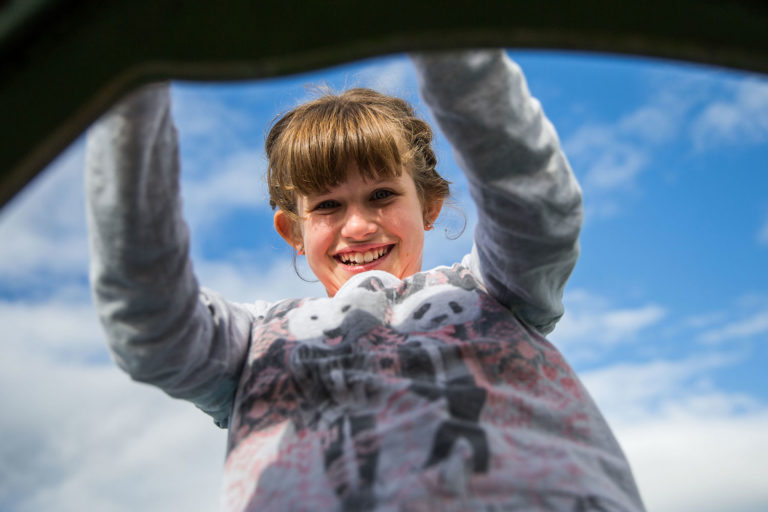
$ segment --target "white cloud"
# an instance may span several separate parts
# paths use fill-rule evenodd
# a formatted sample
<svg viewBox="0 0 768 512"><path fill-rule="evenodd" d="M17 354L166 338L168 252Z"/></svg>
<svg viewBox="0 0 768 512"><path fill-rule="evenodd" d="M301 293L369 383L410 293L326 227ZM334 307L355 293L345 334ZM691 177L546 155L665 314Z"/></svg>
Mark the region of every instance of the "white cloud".
<svg viewBox="0 0 768 512"><path fill-rule="evenodd" d="M24 284L75 275L82 275L87 268L88 250L85 240L83 175L84 161L84 146L81 140L71 146L0 212L0 238L3 242L0 254L0 279L23 286Z"/></svg>
<svg viewBox="0 0 768 512"><path fill-rule="evenodd" d="M608 300L583 290L571 290L564 296L565 314L550 337L554 343L572 358L577 359L587 358L600 353L602 349L620 344L633 342L641 331L659 323L666 316L666 310L660 306L652 303L632 308L613 306Z"/></svg>
<svg viewBox="0 0 768 512"><path fill-rule="evenodd" d="M225 446L225 433L213 426L212 421L189 404L172 400L159 391L133 383L111 364L86 364L87 356L106 352L94 313L87 304L44 303L0 304L0 318L3 323L3 356L0 360L0 386L4 391L0 404L5 412L0 418L3 441L0 446L0 502L18 511L53 510L94 510L117 511L148 510L211 510L216 506Z"/></svg>
<svg viewBox="0 0 768 512"><path fill-rule="evenodd" d="M672 418L661 418L636 424L623 430L624 448L632 461L635 474L648 509L660 512L717 512L725 510L736 512L757 512L768 507L768 492L765 485L766 459L768 452L768 411L763 411L739 417L701 418L694 414Z"/></svg>
<svg viewBox="0 0 768 512"><path fill-rule="evenodd" d="M681 361L658 360L641 363L619 363L583 373L581 377L597 402L613 420L628 424L664 412L669 412L668 406L676 399L694 394L708 393L713 390L705 376L707 371L733 363L733 358L720 355L708 355Z"/></svg>
<svg viewBox="0 0 768 512"><path fill-rule="evenodd" d="M768 489L765 485L766 462L768 455L768 408L755 412L738 416L727 415L703 417L696 412L682 412L674 416L660 416L617 428L617 434L630 461L648 510L663 512L717 512L726 510L737 512L757 512L768 507Z"/></svg>
<svg viewBox="0 0 768 512"><path fill-rule="evenodd" d="M104 353L103 347L93 341L100 339L102 332L94 309L90 302L82 302L63 299L55 299L43 302L36 302L21 300L14 301L0 300L0 323L4 331L4 350L27 348L34 348L49 356L79 359L90 357L97 353Z"/></svg>
<svg viewBox="0 0 768 512"><path fill-rule="evenodd" d="M691 135L695 145L699 149L709 149L723 145L742 144L757 144L768 140L768 82L754 78L748 78L735 83L732 88L732 96L728 99L712 102L698 115L691 125Z"/></svg>
<svg viewBox="0 0 768 512"><path fill-rule="evenodd" d="M765 462L768 458L768 407L748 396L721 392L713 387L707 373L734 360L728 356L711 355L679 361L657 361L641 364L620 364L586 373L583 380L612 426L629 459L648 510L664 512L709 511L713 512L723 510L750 512L764 509L768 503L768 489L764 486Z"/></svg>

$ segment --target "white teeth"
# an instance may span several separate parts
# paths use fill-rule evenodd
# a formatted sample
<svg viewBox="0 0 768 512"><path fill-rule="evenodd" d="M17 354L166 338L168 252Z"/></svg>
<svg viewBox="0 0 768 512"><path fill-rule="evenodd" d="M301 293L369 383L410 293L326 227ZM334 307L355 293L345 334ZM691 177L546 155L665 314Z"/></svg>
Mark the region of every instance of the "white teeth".
<svg viewBox="0 0 768 512"><path fill-rule="evenodd" d="M358 264L369 263L383 256L387 252L387 248L378 248L373 250L362 253L357 252L353 253L347 253L339 256L341 261L346 264Z"/></svg>

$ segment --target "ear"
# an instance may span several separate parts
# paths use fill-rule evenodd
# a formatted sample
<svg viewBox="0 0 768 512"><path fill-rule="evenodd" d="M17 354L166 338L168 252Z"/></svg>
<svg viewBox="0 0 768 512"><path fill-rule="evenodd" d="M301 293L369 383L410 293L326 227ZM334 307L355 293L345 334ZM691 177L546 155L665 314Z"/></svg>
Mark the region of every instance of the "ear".
<svg viewBox="0 0 768 512"><path fill-rule="evenodd" d="M274 225L276 230L286 242L297 250L300 254L303 253L303 241L299 235L300 231L295 220L282 210L277 210L274 215Z"/></svg>
<svg viewBox="0 0 768 512"><path fill-rule="evenodd" d="M436 199L432 201L425 207L424 212L424 217L425 229L431 229L438 217L441 211L444 202L442 198L440 199Z"/></svg>

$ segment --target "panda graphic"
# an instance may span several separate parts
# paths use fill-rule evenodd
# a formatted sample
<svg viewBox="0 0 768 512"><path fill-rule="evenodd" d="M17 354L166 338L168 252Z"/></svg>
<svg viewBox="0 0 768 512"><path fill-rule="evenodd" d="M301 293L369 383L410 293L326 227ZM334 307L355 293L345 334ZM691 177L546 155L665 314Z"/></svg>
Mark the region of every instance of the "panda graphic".
<svg viewBox="0 0 768 512"><path fill-rule="evenodd" d="M466 324L480 315L477 297L473 290L451 285L411 286L402 293L380 293L386 283L375 276L364 280L357 286L343 288L336 297L319 299L287 313L289 329L301 342L291 353L291 370L308 406L301 422L311 428L323 423L332 434L324 450L325 468L345 509L363 510L374 506L373 489L379 458L379 449L376 431L376 411L380 403L377 375L383 365L392 364L398 367L398 376L409 381L408 391L430 402L443 401L446 409L445 417L436 428L422 468L428 468L440 464L457 451L464 453L472 472L483 473L489 469L490 454L486 435L478 420L486 400L486 390L478 385L462 357L458 346L433 337L431 333L445 326ZM395 341L386 358L360 345L360 340L375 331L379 337ZM352 448L357 466L355 482L336 467L343 463L344 446Z"/></svg>

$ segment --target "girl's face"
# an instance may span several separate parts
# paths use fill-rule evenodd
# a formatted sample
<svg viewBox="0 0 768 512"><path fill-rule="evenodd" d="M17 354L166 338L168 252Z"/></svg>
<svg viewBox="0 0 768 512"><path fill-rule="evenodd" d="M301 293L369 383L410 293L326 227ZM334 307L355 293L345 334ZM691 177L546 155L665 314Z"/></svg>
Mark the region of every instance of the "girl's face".
<svg viewBox="0 0 768 512"><path fill-rule="evenodd" d="M404 172L398 177L367 181L362 178L355 164L350 164L346 181L325 193L298 197L297 208L300 219L297 231L292 219L279 209L275 216L275 226L279 233L302 254L306 255L307 261L314 274L323 283L329 296L334 296L340 287L353 275L370 270L384 270L402 279L421 271L425 224L435 221L443 202L427 209L423 207L417 193L414 181L409 172Z"/></svg>

